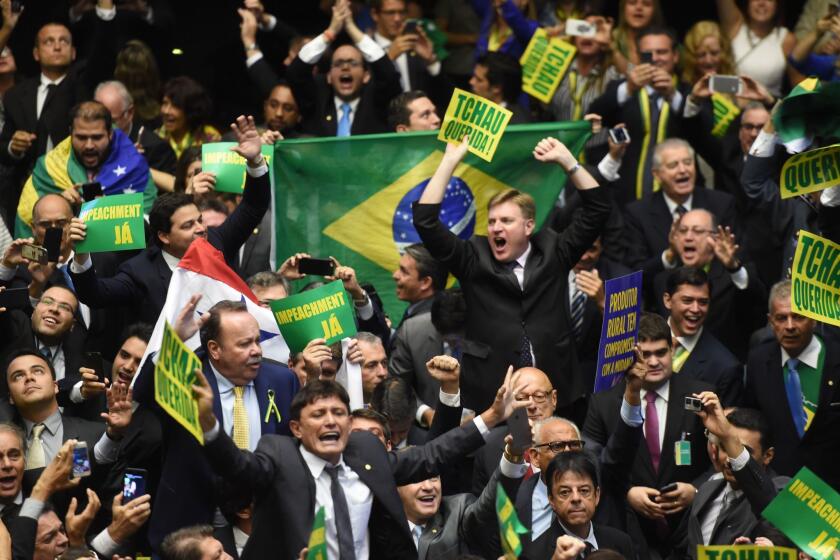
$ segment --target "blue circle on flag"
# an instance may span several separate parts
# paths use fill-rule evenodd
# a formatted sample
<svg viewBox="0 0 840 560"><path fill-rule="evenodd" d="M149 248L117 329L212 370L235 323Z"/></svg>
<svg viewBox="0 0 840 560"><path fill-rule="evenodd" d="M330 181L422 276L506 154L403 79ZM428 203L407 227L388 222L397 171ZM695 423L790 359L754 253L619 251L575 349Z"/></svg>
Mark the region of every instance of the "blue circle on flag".
<svg viewBox="0 0 840 560"><path fill-rule="evenodd" d="M468 185L460 177L453 177L447 185L440 213L440 220L449 230L460 238L465 240L470 238L474 232L476 220L475 198ZM409 245L422 242L413 225L412 214L412 204L419 199L430 179L426 179L408 191L401 200L396 209L393 218L393 239L401 253Z"/></svg>

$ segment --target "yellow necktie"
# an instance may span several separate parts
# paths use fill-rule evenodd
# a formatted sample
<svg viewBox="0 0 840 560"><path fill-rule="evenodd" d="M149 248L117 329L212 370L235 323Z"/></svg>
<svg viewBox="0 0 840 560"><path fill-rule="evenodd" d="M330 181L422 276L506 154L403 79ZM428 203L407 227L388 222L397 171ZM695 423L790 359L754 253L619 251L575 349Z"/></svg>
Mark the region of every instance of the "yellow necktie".
<svg viewBox="0 0 840 560"><path fill-rule="evenodd" d="M241 449L249 449L249 423L247 413L244 402L244 391L245 387L237 385L234 389L235 400L233 410L233 434L232 438L235 444Z"/></svg>
<svg viewBox="0 0 840 560"><path fill-rule="evenodd" d="M40 438L41 434L45 428L44 424L41 423L34 426L32 430L32 436L26 456L26 470L41 468L46 467L46 462L45 453L42 442Z"/></svg>
<svg viewBox="0 0 840 560"><path fill-rule="evenodd" d="M680 371L687 360L690 354L684 346L674 337L674 350L672 364L672 371L677 374Z"/></svg>

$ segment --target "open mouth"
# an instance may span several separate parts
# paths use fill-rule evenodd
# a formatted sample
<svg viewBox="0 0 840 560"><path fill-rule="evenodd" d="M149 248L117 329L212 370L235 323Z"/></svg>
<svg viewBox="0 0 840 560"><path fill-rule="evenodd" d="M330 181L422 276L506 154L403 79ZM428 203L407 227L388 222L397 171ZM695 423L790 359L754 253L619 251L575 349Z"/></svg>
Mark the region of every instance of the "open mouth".
<svg viewBox="0 0 840 560"><path fill-rule="evenodd" d="M118 374L118 379L124 383L126 384L130 384L133 378L133 374L124 371L119 369Z"/></svg>
<svg viewBox="0 0 840 560"><path fill-rule="evenodd" d="M498 250L502 250L506 245L506 239L505 239L501 237L494 237L492 240L494 247Z"/></svg>
<svg viewBox="0 0 840 560"><path fill-rule="evenodd" d="M674 182L676 186L686 188L691 186L691 179L689 175L684 176L680 176L676 178Z"/></svg>
<svg viewBox="0 0 840 560"><path fill-rule="evenodd" d="M338 442L340 436L339 432L335 431L331 431L323 433L319 436L319 440L323 442L329 443L333 443Z"/></svg>
<svg viewBox="0 0 840 560"><path fill-rule="evenodd" d="M430 505L434 504L435 500L435 496L433 495L426 495L418 498L418 501L425 504Z"/></svg>
<svg viewBox="0 0 840 560"><path fill-rule="evenodd" d="M16 474L8 476L0 477L0 489L6 491L12 490L16 486L17 478Z"/></svg>
<svg viewBox="0 0 840 560"><path fill-rule="evenodd" d="M340 75L338 80L340 87L346 89L352 87L354 81L352 75L347 74Z"/></svg>
<svg viewBox="0 0 840 560"><path fill-rule="evenodd" d="M692 245L687 245L683 247L683 253L684 257L687 257L692 258L696 256L698 252L696 247Z"/></svg>
<svg viewBox="0 0 840 560"><path fill-rule="evenodd" d="M687 328L694 330L699 327L702 320L702 316L690 315L684 315L684 322Z"/></svg>
<svg viewBox="0 0 840 560"><path fill-rule="evenodd" d="M54 326L58 326L58 322L54 317L50 316L44 316L42 320L42 322L46 325L56 327Z"/></svg>

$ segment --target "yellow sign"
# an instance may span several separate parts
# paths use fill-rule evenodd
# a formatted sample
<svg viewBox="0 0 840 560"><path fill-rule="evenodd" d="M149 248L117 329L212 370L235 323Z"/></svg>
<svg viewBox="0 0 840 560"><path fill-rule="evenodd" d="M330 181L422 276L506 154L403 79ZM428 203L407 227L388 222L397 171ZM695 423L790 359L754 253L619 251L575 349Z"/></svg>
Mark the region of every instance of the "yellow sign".
<svg viewBox="0 0 840 560"><path fill-rule="evenodd" d="M465 135L469 135L469 151L486 161L491 161L506 127L512 116L512 112L480 96L455 88L437 138L445 142L459 144Z"/></svg>
<svg viewBox="0 0 840 560"><path fill-rule="evenodd" d="M168 322L165 322L163 337L155 370L155 401L203 445L203 431L199 422L198 404L191 389L196 382L195 370L202 367L200 360L179 338Z"/></svg>
<svg viewBox="0 0 840 560"><path fill-rule="evenodd" d="M772 547L752 545L734 545L706 546L698 545L697 556L697 560L798 560L797 552L794 548L780 547Z"/></svg>
<svg viewBox="0 0 840 560"><path fill-rule="evenodd" d="M818 191L840 185L840 144L829 146L804 152L795 155L788 159L783 166L780 179L781 193L781 198L789 198L804 194Z"/></svg>
<svg viewBox="0 0 840 560"><path fill-rule="evenodd" d="M840 326L840 246L826 239L803 230L800 230L792 271L791 307L793 312L827 323Z"/></svg>
<svg viewBox="0 0 840 560"><path fill-rule="evenodd" d="M522 67L522 90L526 93L545 103L550 102L555 92L569 68L576 53L576 47L558 38L550 38L544 28L538 28L519 61Z"/></svg>
<svg viewBox="0 0 840 560"><path fill-rule="evenodd" d="M712 135L719 138L725 135L730 125L737 117L741 111L727 96L716 92L713 92L711 97L714 115L714 126L711 132Z"/></svg>

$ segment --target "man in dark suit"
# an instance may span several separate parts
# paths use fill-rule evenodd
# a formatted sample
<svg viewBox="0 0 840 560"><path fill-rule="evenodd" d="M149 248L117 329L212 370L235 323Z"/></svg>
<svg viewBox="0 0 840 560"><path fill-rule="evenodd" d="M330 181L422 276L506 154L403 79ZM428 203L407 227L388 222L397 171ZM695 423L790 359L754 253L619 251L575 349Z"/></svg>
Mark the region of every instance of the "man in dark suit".
<svg viewBox="0 0 840 560"><path fill-rule="evenodd" d="M376 25L373 37L377 44L384 49L400 75L402 91L421 90L430 92L437 103L447 103L448 99L442 97L444 83L441 76L441 65L436 56L432 43L426 35L421 26L417 25L413 30L406 30L406 0L375 0L371 5L371 15Z"/></svg>
<svg viewBox="0 0 840 560"><path fill-rule="evenodd" d="M247 160L247 176L242 202L220 227L205 229L201 222L201 215L191 196L180 193L169 193L157 199L150 213L149 220L155 244L121 265L114 277L102 279L86 254L76 253L70 267L70 275L81 301L95 308L131 304L134 319L152 324L156 323L164 303L173 270L194 239L203 237L224 253L226 263L235 270L239 249L260 222L270 203L268 168L261 154L261 145L253 118L240 116L235 125L239 143L233 150ZM85 225L75 218L70 229L70 237L73 242L78 242L85 238Z"/></svg>
<svg viewBox="0 0 840 560"><path fill-rule="evenodd" d="M299 388L297 377L285 366L262 358L259 326L243 302L221 301L209 309L200 329L203 370L214 395L212 415L219 420L224 431L232 436L240 447L254 450L263 434L289 434L288 423L292 398ZM134 395L138 402L157 413L163 430L165 452L160 483L149 531L149 540L156 549L168 533L193 524L210 522L222 496L219 481L201 456L198 442L156 404L154 393L154 362L149 358L139 373L134 386ZM191 338L200 327L193 318L199 297L193 297L185 307L174 327L183 341Z"/></svg>
<svg viewBox="0 0 840 560"><path fill-rule="evenodd" d="M84 326L77 323L75 319L78 303L75 294L66 287L54 286L44 292L30 315L20 310L10 310L0 314L0 329L4 334L0 349L0 356L6 357L18 348L35 348L49 361L56 374L59 405L68 407L68 412L74 408L74 403L80 404L85 400L82 391L82 381L79 370L82 363L86 332ZM8 397L9 389L4 376L0 386L0 398Z"/></svg>
<svg viewBox="0 0 840 560"><path fill-rule="evenodd" d="M635 550L629 535L610 526L593 523L596 509L601 499L601 491L596 464L589 455L578 449L555 455L548 465L545 473L548 499L553 513L549 529L533 542L526 553L524 549L520 558L532 560L541 560L552 557L559 536L568 535L583 541L585 545L585 556L597 550L612 550L620 553L626 558L635 558Z"/></svg>
<svg viewBox="0 0 840 560"><path fill-rule="evenodd" d="M562 165L585 202L571 225L560 235L547 228L534 234L534 203L530 196L514 190L502 191L489 202L487 236L475 236L467 241L458 239L439 219L440 206L446 186L466 152L466 144L449 145L436 172L413 208L414 225L428 250L458 278L468 305L464 338L472 343L462 357L462 385L464 406L477 411L492 401L492 390L505 368L512 363L516 367L536 366L546 371L554 387L565 387L558 406L567 408L588 392L576 375L576 355L568 304L569 296L568 273L600 234L610 209L607 195L564 145L549 137L535 146L534 155L540 161Z"/></svg>
<svg viewBox="0 0 840 560"><path fill-rule="evenodd" d="M316 380L303 387L292 403L290 427L298 442L283 436L263 437L255 454L239 451L229 437L220 431L216 417L212 414L214 398L208 382L200 376L201 387L196 389L199 400L200 420L206 438L205 453L216 473L224 477L240 494L256 493L253 531L243 554L244 559L270 556L295 557L307 543L316 510L322 506L326 509L325 538L329 557L345 557L395 559L416 557L417 553L396 486L420 481L435 475L446 462L477 448L484 442L483 434L511 414L515 405L513 396L521 387L514 388L509 373L492 406L474 420L420 447L411 447L398 453L386 451L380 440L367 431L350 433L349 397L343 387L336 382Z"/></svg>
<svg viewBox="0 0 840 560"><path fill-rule="evenodd" d="M679 222L674 235L677 260L686 266L707 269L711 288L709 313L705 325L736 357L743 359L746 355L750 333L764 325L759 318L765 302L766 290L751 263L743 263L738 256L734 237L728 229L718 225L715 217L707 211L698 209L686 213ZM662 314L666 315L664 292L671 272L666 270L661 272L654 278L653 285L655 300Z"/></svg>
<svg viewBox="0 0 840 560"><path fill-rule="evenodd" d="M303 131L318 136L343 136L387 132L387 110L389 101L401 92L400 76L383 49L372 39L361 32L355 24L348 3L339 3L333 10L333 15L328 29L304 46L288 68L287 77L304 117ZM325 78L313 76L313 69L343 28L354 43L336 46L330 55L331 67ZM251 66L250 72L267 71L268 65L264 59Z"/></svg>
<svg viewBox="0 0 840 560"><path fill-rule="evenodd" d="M412 90L400 94L392 99L389 105L388 118L388 124L390 129L396 132L439 130L441 121L436 111L435 105L423 90Z"/></svg>
<svg viewBox="0 0 840 560"><path fill-rule="evenodd" d="M703 438L703 427L698 417L684 408L684 397L712 389L711 385L686 376L672 375L672 345L671 332L666 321L658 315L645 312L639 322L638 345L647 370L641 393L644 422L644 438L638 448L635 461L629 475L632 486L627 495L627 501L635 513L642 534L633 536L641 543L647 541L649 557L665 557L674 544L672 537L684 512L695 498L696 488L692 482L708 468L709 462ZM584 436L603 445L621 421L619 404L626 387L623 381L610 390L592 395L584 429ZM659 490L673 482L677 487L664 493ZM635 534L634 523L629 523L628 532Z"/></svg>
<svg viewBox="0 0 840 560"><path fill-rule="evenodd" d="M713 476L699 488L689 514L685 519L687 527L685 545L678 548L689 558L696 558L697 545L730 545L741 535L753 538L763 510L787 483L789 478L776 476L767 467L775 455L768 426L758 411L745 408L736 409L725 416L722 405L713 393L700 393L704 409L699 413L708 431L713 450L712 461L717 474Z"/></svg>
<svg viewBox="0 0 840 560"><path fill-rule="evenodd" d="M633 141L624 156L615 191L616 199L620 204L639 199L656 191L656 177L651 174L653 152L651 148L666 138L681 136L684 101L690 90L690 86L677 82L675 71L679 59L678 40L674 32L668 28L652 25L636 34L636 44L639 52L650 57L651 61L636 65L628 74L627 80L614 80L608 84L604 93L592 102L588 111L602 116L604 126L612 127L624 122Z"/></svg>
<svg viewBox="0 0 840 560"><path fill-rule="evenodd" d="M743 389L743 368L733 354L722 345L714 335L704 327L711 300L709 277L702 268L680 267L669 273L663 296L663 305L669 311L668 321L674 341L674 357L672 361L673 372L689 376L712 384L725 406L737 406L740 402Z"/></svg>
<svg viewBox="0 0 840 560"><path fill-rule="evenodd" d="M527 108L523 107L518 101L521 94L522 74L522 69L518 60L510 55L499 52L489 52L478 58L469 82L471 91L475 94L479 95L512 111L512 115L509 124L522 124L530 122L531 118Z"/></svg>
<svg viewBox="0 0 840 560"><path fill-rule="evenodd" d="M836 488L840 487L840 475L833 459L840 451L836 434L840 421L840 354L835 329L827 327L818 332L815 320L791 312L791 281L782 281L773 286L770 293L768 320L775 336L772 341L762 343L751 350L748 360L744 401L746 405L759 409L768 421L776 441L776 454L772 464L773 469L780 474L792 476L803 466L807 466L826 482Z"/></svg>
<svg viewBox="0 0 840 560"><path fill-rule="evenodd" d="M648 286L655 275L664 269L676 267L675 238L676 221L687 212L700 208L707 210L717 217L719 223L731 227L735 225L735 209L733 196L727 194L696 187L696 171L693 148L682 140L673 137L657 145L653 157L653 172L661 184L661 189L627 205L625 219L626 236L628 244L626 259L629 266L634 269L643 269Z"/></svg>
<svg viewBox="0 0 840 560"><path fill-rule="evenodd" d="M155 170L174 175L176 170L177 158L169 143L160 138L150 127L139 126L135 121L135 110L132 96L120 81L107 81L98 85L94 93L94 99L106 107L111 114L113 124L124 132L135 145L139 144L151 170Z"/></svg>
<svg viewBox="0 0 840 560"><path fill-rule="evenodd" d="M405 248L397 268L392 275L396 285L396 294L398 299L409 304L391 340L390 358L388 367L390 375L404 377L416 391L418 399L417 418L421 425L429 426L434 412L432 408L437 401L438 384L427 374L425 364L432 357L443 353L442 339L432 324L431 311L435 294L445 289L447 273L442 264L436 260L422 244L412 244Z"/></svg>

